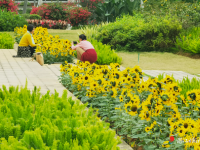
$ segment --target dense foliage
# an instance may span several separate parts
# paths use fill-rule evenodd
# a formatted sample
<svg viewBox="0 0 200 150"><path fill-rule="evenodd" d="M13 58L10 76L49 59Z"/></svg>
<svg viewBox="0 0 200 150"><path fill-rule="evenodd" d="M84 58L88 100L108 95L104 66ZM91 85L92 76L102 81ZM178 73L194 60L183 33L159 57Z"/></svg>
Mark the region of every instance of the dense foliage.
<svg viewBox="0 0 200 150"><path fill-rule="evenodd" d="M119 150L117 145L120 141L115 139L115 132L109 129L109 125L106 123L98 119L97 114L94 114L94 111L91 107L88 111L86 108L86 105L81 105L79 101L73 101L72 98L67 98L67 91L64 91L62 97L59 97L57 92L55 90L55 94L50 95L49 91L44 95L42 97L39 91L40 90L35 87L33 91L28 90L26 84L25 88L14 87L10 87L7 90L5 86L0 90L0 107L1 109L0 114L1 118L0 123L0 134L1 140L0 149L19 149L23 150L28 149L40 149L46 150L50 149L65 150L76 150L74 149L85 150L97 149L108 150Z"/></svg>
<svg viewBox="0 0 200 150"><path fill-rule="evenodd" d="M5 10L17 13L18 8L18 4L16 4L14 0L0 0L0 9L7 9Z"/></svg>
<svg viewBox="0 0 200 150"><path fill-rule="evenodd" d="M187 28L192 26L195 25L199 25L200 21L200 8L199 1L187 0L186 1L184 0L183 1L179 0L175 1L176 0L149 0L145 0L144 3L144 8L140 9L140 13L144 14L144 17L149 18L153 17L151 16L163 17L167 15L173 16L177 16L178 21L183 25L183 28Z"/></svg>
<svg viewBox="0 0 200 150"><path fill-rule="evenodd" d="M181 89L177 83L169 76L167 76L159 82L157 78L150 78L146 81L142 80L143 73L141 69L137 66L120 71L118 64L111 64L110 66L104 65L106 66L79 62L78 67L67 64L61 66L61 70L62 74L60 79L64 86L67 88L80 98L83 103L88 102L89 106L95 107L99 109L99 113L102 118L112 123L111 126L116 129L117 133L123 137L132 147L138 149L138 145L147 150L154 149L166 149L164 148L173 149L199 149L199 137L200 131L199 126L200 120L199 107L200 105L199 90L187 91L187 99L181 93L180 95ZM174 141L169 140L172 135L174 137Z"/></svg>
<svg viewBox="0 0 200 150"><path fill-rule="evenodd" d="M138 9L140 6L140 0L133 0L135 1L129 0L107 0L103 3L97 3L96 5L96 9L92 12L95 14L94 16L96 20L98 23L108 21L108 22L112 22L116 20L117 17L121 17L124 13L125 14L133 15L133 10Z"/></svg>
<svg viewBox="0 0 200 150"><path fill-rule="evenodd" d="M3 10L0 9L0 31L13 31L15 27L23 27L26 23L27 25L27 22L25 18L21 16L17 15L14 13L10 11L6 11L5 9Z"/></svg>
<svg viewBox="0 0 200 150"><path fill-rule="evenodd" d="M27 19L39 19L40 21L41 18L42 17L36 14L29 14L25 13L27 14L20 14L20 16L22 16Z"/></svg>
<svg viewBox="0 0 200 150"><path fill-rule="evenodd" d="M0 33L0 49L13 49L14 45L14 39L12 37L9 33Z"/></svg>
<svg viewBox="0 0 200 150"><path fill-rule="evenodd" d="M96 62L95 63L100 65L104 65L112 63L117 63L121 64L122 58L119 56L118 56L117 52L116 54L114 49L113 51L111 48L111 46L103 44L102 43L97 41L98 40L91 39L89 40L94 47L96 52L97 52L97 56L98 58Z"/></svg>
<svg viewBox="0 0 200 150"><path fill-rule="evenodd" d="M99 33L97 37L98 40L105 44L108 44L112 46L112 48L119 50L136 51L167 51L172 47L175 45L176 37L180 32L182 28L181 23L174 17L172 17L166 16L162 18L152 17L150 20L146 21L143 17L142 15L136 15L134 16L123 16L123 18L120 18L115 21L117 22L110 23L104 26L100 29L99 28Z"/></svg>
<svg viewBox="0 0 200 150"><path fill-rule="evenodd" d="M200 54L200 29L198 27L194 27L192 28L187 30L183 30L179 35L176 40L176 50L179 51L181 50L182 51L193 54Z"/></svg>

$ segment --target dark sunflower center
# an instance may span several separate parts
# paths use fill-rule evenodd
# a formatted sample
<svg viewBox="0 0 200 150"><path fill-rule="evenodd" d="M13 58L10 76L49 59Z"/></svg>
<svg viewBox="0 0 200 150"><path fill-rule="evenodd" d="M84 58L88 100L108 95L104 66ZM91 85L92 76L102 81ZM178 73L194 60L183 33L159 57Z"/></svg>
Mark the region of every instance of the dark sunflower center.
<svg viewBox="0 0 200 150"><path fill-rule="evenodd" d="M86 75L85 80L88 80L88 77Z"/></svg>
<svg viewBox="0 0 200 150"><path fill-rule="evenodd" d="M136 110L137 112L137 106L135 105L131 107L131 111L135 112Z"/></svg>
<svg viewBox="0 0 200 150"><path fill-rule="evenodd" d="M126 80L130 81L132 79L129 78Z"/></svg>
<svg viewBox="0 0 200 150"><path fill-rule="evenodd" d="M182 131L184 130L180 130L180 133L184 132Z"/></svg>
<svg viewBox="0 0 200 150"><path fill-rule="evenodd" d="M184 123L184 128L188 128L188 123Z"/></svg>
<svg viewBox="0 0 200 150"><path fill-rule="evenodd" d="M147 111L146 116L147 119L149 117L149 113Z"/></svg>

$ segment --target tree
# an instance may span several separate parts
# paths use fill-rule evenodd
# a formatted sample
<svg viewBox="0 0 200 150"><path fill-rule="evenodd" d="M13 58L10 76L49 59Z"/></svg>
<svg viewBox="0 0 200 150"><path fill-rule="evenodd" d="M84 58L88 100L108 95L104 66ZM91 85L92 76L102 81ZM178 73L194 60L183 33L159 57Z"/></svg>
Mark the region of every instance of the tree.
<svg viewBox="0 0 200 150"><path fill-rule="evenodd" d="M25 14L27 9L27 4L28 0L24 0L24 1L23 14Z"/></svg>

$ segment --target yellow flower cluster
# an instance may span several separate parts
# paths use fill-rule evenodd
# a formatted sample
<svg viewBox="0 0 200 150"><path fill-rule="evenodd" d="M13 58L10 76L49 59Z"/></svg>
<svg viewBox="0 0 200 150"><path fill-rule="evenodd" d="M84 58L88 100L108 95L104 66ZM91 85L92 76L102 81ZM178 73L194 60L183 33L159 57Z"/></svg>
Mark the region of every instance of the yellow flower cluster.
<svg viewBox="0 0 200 150"><path fill-rule="evenodd" d="M42 52L46 54L48 52L52 55L56 57L56 59L59 55L64 56L70 55L74 56L74 52L71 48L71 42L69 40L59 39L59 35L53 36L49 34L48 33L47 28L37 27L34 32L33 37L36 44L40 44L42 46L36 48L36 52ZM23 34L27 32L27 27L25 24L23 28L19 27L21 28L16 27L14 30L15 33L17 37L19 37L23 35Z"/></svg>
<svg viewBox="0 0 200 150"><path fill-rule="evenodd" d="M109 93L111 97L116 98L117 94L117 93L120 89L120 87L124 93L125 91L122 89L130 89L130 90L126 92L129 92L138 84L139 84L140 78L142 78L142 74L141 69L137 66L133 68L128 68L123 71L119 71L119 64L110 64L110 67L106 65L101 65L91 64L91 66L89 62L82 63L84 62L78 62L77 65L79 66L72 66L71 64L67 64L67 61L65 66L61 66L61 72L64 72L68 74L72 77L72 80L73 84L77 85L79 90L81 90L80 87L83 86L87 87L86 86L90 87L87 91L87 96L92 97L94 97L99 94L104 93L104 96L107 96ZM67 68L71 68L72 69L67 69Z"/></svg>
<svg viewBox="0 0 200 150"><path fill-rule="evenodd" d="M168 123L170 127L170 135L168 136L178 135L178 137L182 138L185 143L185 147L186 149L190 147L199 148L200 144L197 144L197 142L186 142L186 139L193 139L197 140L196 136L200 134L200 119L194 120L190 117L192 113L195 109L198 113L200 105L200 90L194 90L187 93L188 96L187 101L184 96L180 94L181 90L177 83L175 83L171 77L167 76L159 82L157 78L151 79L150 77L147 81L143 81L143 74L141 69L137 66L120 71L119 64L110 64L110 66L104 65L100 65L78 62L77 66L73 66L65 61L65 66L61 65L61 72L70 75L73 85L76 85L78 90L80 91L82 87L86 87L87 91L86 95L89 97L105 96L109 96L113 98L117 99L121 102L123 107L114 108L123 111L123 110L131 116L138 116L141 120L145 120L152 124L144 129L147 133L152 130L155 132L163 132L165 125L160 125L155 121L155 117L160 118L164 117L167 118L166 123ZM181 114L182 107L188 107L188 114ZM141 97L142 93L149 93L146 99ZM169 147L168 141L163 142L163 147ZM196 108L190 108L191 104L196 105ZM183 102L181 106L177 105L179 101Z"/></svg>

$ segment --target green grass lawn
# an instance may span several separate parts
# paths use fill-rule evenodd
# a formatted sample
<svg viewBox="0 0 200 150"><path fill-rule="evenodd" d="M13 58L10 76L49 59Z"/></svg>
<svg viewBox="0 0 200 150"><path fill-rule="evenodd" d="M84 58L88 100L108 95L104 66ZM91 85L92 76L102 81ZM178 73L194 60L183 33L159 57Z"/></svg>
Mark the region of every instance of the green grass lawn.
<svg viewBox="0 0 200 150"><path fill-rule="evenodd" d="M193 59L188 57L182 56L176 54L163 52L144 52L140 53L139 61L139 65L138 62L138 53L134 52L117 52L120 57L121 55L122 59L122 66L127 67L135 67L133 66L138 65L144 70L161 70L178 71L182 71L193 74L200 74L199 63L200 65L200 59ZM81 33L81 30L66 30L52 29L48 29L49 34L54 35L59 35L61 39L68 39L71 41L76 41L80 38L78 38L78 33ZM8 32L6 33L10 33L13 37L14 39L14 32Z"/></svg>
<svg viewBox="0 0 200 150"><path fill-rule="evenodd" d="M122 66L127 67L135 67L133 66L138 65L140 66L142 70L159 70L178 71L183 71L192 74L200 74L199 63L200 65L200 59L193 59L188 57L175 54L171 53L163 52L144 52L140 53L139 60L139 65L138 62L138 53L134 52L117 52L122 58Z"/></svg>

